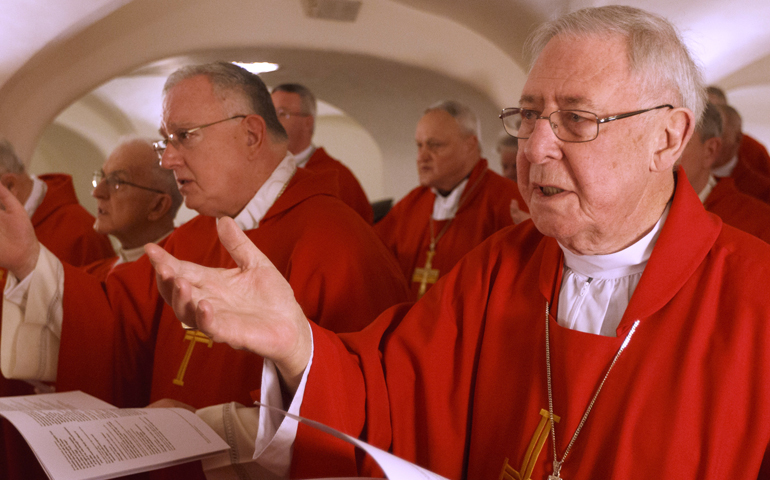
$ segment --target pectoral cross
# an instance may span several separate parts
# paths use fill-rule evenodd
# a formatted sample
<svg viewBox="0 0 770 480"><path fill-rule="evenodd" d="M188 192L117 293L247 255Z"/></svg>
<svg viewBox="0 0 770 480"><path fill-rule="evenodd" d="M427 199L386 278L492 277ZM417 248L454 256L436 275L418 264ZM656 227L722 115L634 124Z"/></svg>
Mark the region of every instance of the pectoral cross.
<svg viewBox="0 0 770 480"><path fill-rule="evenodd" d="M418 299L422 297L426 292L428 283L433 284L437 281L439 274L439 270L430 268L432 267L432 259L435 254L435 248L432 244L427 253L426 263L424 268L416 268L413 274L412 282L420 282L420 287L418 293Z"/></svg>
<svg viewBox="0 0 770 480"><path fill-rule="evenodd" d="M522 465L518 472L511 467L508 463L508 458L505 459L504 465L498 480L529 480L537 460L548 437L551 427L548 410L542 409L540 411L541 418L529 444L523 459ZM561 480L559 476L549 475L548 480ZM554 414L554 422L558 423L561 419Z"/></svg>
<svg viewBox="0 0 770 480"><path fill-rule="evenodd" d="M173 383L179 386L183 386L184 384L183 378L194 348L196 343L207 343L209 348L213 348L213 341L202 332L195 330L187 330L183 339L190 342L178 372L177 376L173 381Z"/></svg>

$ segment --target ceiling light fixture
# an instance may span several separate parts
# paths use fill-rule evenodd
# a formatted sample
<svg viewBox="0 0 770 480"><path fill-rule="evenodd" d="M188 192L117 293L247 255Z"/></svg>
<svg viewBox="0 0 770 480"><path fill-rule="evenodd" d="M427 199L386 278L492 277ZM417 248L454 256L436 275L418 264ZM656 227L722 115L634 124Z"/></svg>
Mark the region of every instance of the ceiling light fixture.
<svg viewBox="0 0 770 480"><path fill-rule="evenodd" d="M232 62L232 63L245 69L252 73L257 74L275 71L279 69L279 65L275 63L263 62L254 62L250 63L238 62Z"/></svg>

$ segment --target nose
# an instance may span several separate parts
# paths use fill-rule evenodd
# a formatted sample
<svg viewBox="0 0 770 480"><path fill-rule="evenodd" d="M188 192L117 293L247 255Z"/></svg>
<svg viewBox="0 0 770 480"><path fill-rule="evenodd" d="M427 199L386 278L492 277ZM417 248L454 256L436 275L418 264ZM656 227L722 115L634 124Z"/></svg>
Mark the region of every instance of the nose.
<svg viewBox="0 0 770 480"><path fill-rule="evenodd" d="M561 158L562 154L561 146L562 142L557 138L551 126L548 118L536 120L534 128L528 139L521 140L519 155L523 152L526 160L531 163L535 164L542 163L555 159Z"/></svg>
<svg viewBox="0 0 770 480"><path fill-rule="evenodd" d="M160 159L160 167L171 170L182 165L183 161L181 154L171 142L169 142L162 155Z"/></svg>
<svg viewBox="0 0 770 480"><path fill-rule="evenodd" d="M103 178L97 185L97 186L92 189L91 194L94 198L100 199L104 199L109 198L109 189L106 182Z"/></svg>

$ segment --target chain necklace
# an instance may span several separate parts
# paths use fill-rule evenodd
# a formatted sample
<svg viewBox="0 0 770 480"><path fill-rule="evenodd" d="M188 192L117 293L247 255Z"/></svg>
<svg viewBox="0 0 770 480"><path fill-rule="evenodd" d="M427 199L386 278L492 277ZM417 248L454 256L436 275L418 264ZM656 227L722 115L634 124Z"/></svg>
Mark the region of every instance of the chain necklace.
<svg viewBox="0 0 770 480"><path fill-rule="evenodd" d="M551 433L553 448L553 474L548 477L549 480L561 480L560 471L569 453L589 415L600 392L612 369L622 353L628 345L641 320L636 320L633 324L631 329L619 348L608 368L603 378L586 409L580 422L567 447L561 460L558 460L556 448L555 427L553 407L552 381L551 374L549 317L550 309L549 302L546 302L545 315L546 355L547 379L549 410L549 417L551 425Z"/></svg>

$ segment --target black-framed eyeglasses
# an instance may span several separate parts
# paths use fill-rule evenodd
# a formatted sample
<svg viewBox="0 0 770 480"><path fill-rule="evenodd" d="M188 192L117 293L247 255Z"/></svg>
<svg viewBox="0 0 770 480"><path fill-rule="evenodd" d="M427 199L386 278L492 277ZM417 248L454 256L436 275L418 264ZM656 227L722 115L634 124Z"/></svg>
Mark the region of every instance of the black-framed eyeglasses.
<svg viewBox="0 0 770 480"><path fill-rule="evenodd" d="M93 174L92 183L93 189L97 188L102 181L105 181L109 190L119 191L124 184L152 192L164 194L164 191L140 185L124 180L113 174L105 175L103 171L95 171Z"/></svg>
<svg viewBox="0 0 770 480"><path fill-rule="evenodd" d="M189 143L192 138L191 134L208 127L234 119L239 118L246 118L248 115L236 115L227 118L206 124L197 126L189 129L181 130L175 133L169 133L167 137L158 141L153 143L153 147L160 160L162 156L169 143L177 149L181 147L189 148Z"/></svg>
<svg viewBox="0 0 770 480"><path fill-rule="evenodd" d="M286 110L280 109L279 109L275 111L278 117L279 118L288 119L291 117L306 117L310 116L310 114L302 112L291 112Z"/></svg>
<svg viewBox="0 0 770 480"><path fill-rule="evenodd" d="M504 108L499 116L507 133L512 136L521 139L528 139L534 130L536 121L540 119L547 119L556 137L565 142L577 143L588 142L597 138L599 131L599 125L605 123L637 115L662 108L675 108L668 103L651 108L599 118L595 113L579 110L557 110L546 116L541 116L539 111L521 108Z"/></svg>

